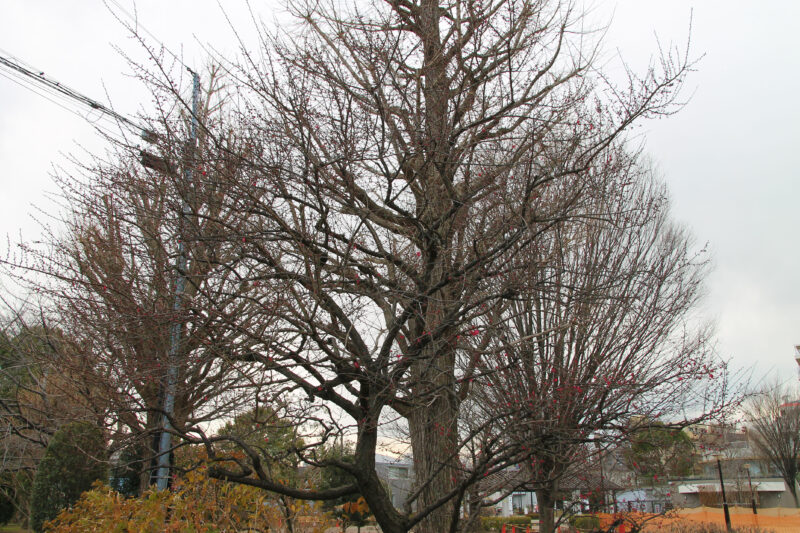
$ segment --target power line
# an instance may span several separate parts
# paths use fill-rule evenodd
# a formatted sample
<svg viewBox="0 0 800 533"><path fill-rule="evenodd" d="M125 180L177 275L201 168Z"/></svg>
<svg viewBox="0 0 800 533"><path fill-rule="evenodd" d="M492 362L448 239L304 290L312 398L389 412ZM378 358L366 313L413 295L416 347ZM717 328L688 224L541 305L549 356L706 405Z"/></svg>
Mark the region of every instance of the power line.
<svg viewBox="0 0 800 533"><path fill-rule="evenodd" d="M3 76L25 87L25 82L33 81L51 95L66 97L67 101L74 101L99 112L104 116L111 118L142 134L146 134L148 130L134 121L120 114L101 103L81 93L76 90L49 77L43 71L26 67L11 58L0 55L0 67L13 76L16 80L7 75ZM88 118L75 111L68 108L29 86L27 88L37 94L91 122Z"/></svg>
<svg viewBox="0 0 800 533"><path fill-rule="evenodd" d="M0 75L15 84L24 89L81 118L107 134L113 136L118 136L120 133L112 131L107 127L110 125L117 125L113 118L99 112L94 117L90 117L91 110L88 112L82 112L83 108L79 103L69 99L63 95L49 90L45 87L36 84L31 80L19 74L0 70ZM104 126L101 121L107 121Z"/></svg>
<svg viewBox="0 0 800 533"><path fill-rule="evenodd" d="M83 108L84 104L81 102L76 102L72 99L66 96L61 92L52 90L49 86L42 85L35 80L21 73L16 69L7 69L3 71L0 70L0 74L23 88L33 93L46 99L68 111L77 114L83 118L87 118L74 110L77 108ZM0 53L4 54L18 64L23 66L33 73L37 70L28 64L4 50L0 49ZM113 121L112 118L100 113L97 118L106 118Z"/></svg>
<svg viewBox="0 0 800 533"><path fill-rule="evenodd" d="M35 88L11 77L6 73L0 71L1 76L36 95L41 97L68 112L78 116L109 137L115 137L120 138L120 131L114 131L107 126L99 123L102 118L109 118L101 115L94 119L90 118L74 108L71 108L63 103L58 101L47 94L39 91Z"/></svg>
<svg viewBox="0 0 800 533"><path fill-rule="evenodd" d="M0 72L0 76L5 78L24 89L29 91L36 95L41 97L69 112L86 119L86 118L73 108L71 108L59 101L46 91L40 91L33 85L6 72Z"/></svg>

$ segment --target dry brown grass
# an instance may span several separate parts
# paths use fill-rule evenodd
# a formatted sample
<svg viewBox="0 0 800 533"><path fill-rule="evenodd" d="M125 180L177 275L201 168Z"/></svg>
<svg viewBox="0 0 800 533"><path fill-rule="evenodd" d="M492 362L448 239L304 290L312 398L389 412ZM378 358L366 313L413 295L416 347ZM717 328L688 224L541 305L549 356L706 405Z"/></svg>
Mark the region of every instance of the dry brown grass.
<svg viewBox="0 0 800 533"><path fill-rule="evenodd" d="M674 510L663 516L639 513L622 514L628 524L625 530L631 532L631 524L644 525L642 530L646 533L725 533L725 525L723 511L717 508L699 508ZM758 515L753 515L749 508L731 508L731 521L734 533L800 533L800 510L783 508L767 509L760 509ZM613 515L600 515L602 527L607 528L615 520Z"/></svg>
<svg viewBox="0 0 800 533"><path fill-rule="evenodd" d="M648 532L673 533L726 533L726 529L724 525L719 525L711 523L696 523L684 521L665 524L647 526L644 531ZM775 533L773 530L760 528L755 526L732 527L732 533Z"/></svg>

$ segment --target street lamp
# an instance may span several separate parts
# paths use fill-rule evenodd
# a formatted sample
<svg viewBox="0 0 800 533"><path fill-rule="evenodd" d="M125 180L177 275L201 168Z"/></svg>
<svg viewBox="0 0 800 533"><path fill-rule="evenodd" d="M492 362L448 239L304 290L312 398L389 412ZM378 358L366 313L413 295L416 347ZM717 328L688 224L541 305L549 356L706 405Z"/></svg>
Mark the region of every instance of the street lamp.
<svg viewBox="0 0 800 533"><path fill-rule="evenodd" d="M795 360L797 363L799 368L798 370L799 375L800 373L800 345L795 345Z"/></svg>
<svg viewBox="0 0 800 533"><path fill-rule="evenodd" d="M721 488L721 491L723 503L723 508L726 526L726 532L731 533L731 521L727 502L725 493L723 477L721 465L719 457L716 458L717 463Z"/></svg>
<svg viewBox="0 0 800 533"><path fill-rule="evenodd" d="M741 466L747 470L748 479L751 495L751 501L753 513L755 516L757 513L757 509L755 500L754 495L752 483L750 471L750 464L744 464Z"/></svg>

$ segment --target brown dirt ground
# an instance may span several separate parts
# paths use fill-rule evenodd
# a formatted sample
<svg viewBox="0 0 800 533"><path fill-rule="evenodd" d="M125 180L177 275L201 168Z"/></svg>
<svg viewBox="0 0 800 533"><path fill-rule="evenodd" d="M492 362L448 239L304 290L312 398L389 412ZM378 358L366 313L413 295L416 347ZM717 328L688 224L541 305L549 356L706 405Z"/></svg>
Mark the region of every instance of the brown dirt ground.
<svg viewBox="0 0 800 533"><path fill-rule="evenodd" d="M800 533L800 509L782 508L759 509L757 515L753 515L749 508L734 507L730 509L732 527L756 526L775 533ZM686 529L692 523L713 523L724 527L724 515L722 509L705 507L689 509L682 509L670 512L667 516L654 518L643 530L648 533L654 533L660 531L672 531L678 533ZM601 515L601 525L610 524L613 519L612 515ZM650 516L639 513L630 516L638 522Z"/></svg>

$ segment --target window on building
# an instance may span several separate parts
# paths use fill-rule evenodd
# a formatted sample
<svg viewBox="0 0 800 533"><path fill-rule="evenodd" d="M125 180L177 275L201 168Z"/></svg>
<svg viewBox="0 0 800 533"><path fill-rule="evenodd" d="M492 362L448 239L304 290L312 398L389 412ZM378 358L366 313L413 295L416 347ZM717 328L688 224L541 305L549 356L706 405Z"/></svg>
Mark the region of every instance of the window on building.
<svg viewBox="0 0 800 533"><path fill-rule="evenodd" d="M388 469L388 479L408 479L409 471L408 467L390 466Z"/></svg>

